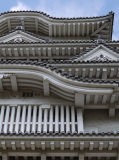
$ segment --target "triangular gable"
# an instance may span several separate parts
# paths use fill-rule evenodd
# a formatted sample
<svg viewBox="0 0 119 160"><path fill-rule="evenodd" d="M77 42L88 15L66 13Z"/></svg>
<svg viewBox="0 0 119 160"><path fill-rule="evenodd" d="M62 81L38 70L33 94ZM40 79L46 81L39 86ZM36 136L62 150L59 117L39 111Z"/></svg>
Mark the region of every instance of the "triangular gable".
<svg viewBox="0 0 119 160"><path fill-rule="evenodd" d="M33 35L21 30L17 30L13 31L1 37L0 38L0 42L5 42L3 43L8 42L14 42L18 43L23 42L45 42L45 40L43 39L38 38L40 37L35 37L35 35Z"/></svg>
<svg viewBox="0 0 119 160"><path fill-rule="evenodd" d="M111 60L119 60L119 55L115 50L114 48L113 51L111 47L110 49L109 47L102 44L101 44L97 46L96 47L89 51L88 51L84 54L78 58L75 59L75 61L79 61L80 60L82 61L93 60L91 61L96 60L106 61Z"/></svg>

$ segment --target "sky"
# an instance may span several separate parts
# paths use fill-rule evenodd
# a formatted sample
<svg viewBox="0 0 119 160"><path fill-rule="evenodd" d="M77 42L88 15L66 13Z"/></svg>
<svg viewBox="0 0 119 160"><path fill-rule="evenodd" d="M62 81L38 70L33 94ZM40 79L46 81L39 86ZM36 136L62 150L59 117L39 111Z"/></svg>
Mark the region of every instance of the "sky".
<svg viewBox="0 0 119 160"><path fill-rule="evenodd" d="M0 5L0 12L2 13L8 11L26 10L30 10L41 11L46 13L54 17L86 17L97 16L106 15L111 11L113 11L115 14L114 21L113 36L113 40L119 40L119 0L3 0Z"/></svg>

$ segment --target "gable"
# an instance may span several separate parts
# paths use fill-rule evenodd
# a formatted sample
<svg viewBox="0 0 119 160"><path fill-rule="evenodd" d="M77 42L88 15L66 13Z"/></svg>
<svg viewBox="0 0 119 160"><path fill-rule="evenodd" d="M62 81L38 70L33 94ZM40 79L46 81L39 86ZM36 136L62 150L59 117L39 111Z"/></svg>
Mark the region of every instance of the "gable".
<svg viewBox="0 0 119 160"><path fill-rule="evenodd" d="M114 50L111 49L113 48L109 48L101 44L101 45L98 46L84 54L80 57L74 60L81 60L85 61L92 60L92 61L95 60L93 61L97 60L98 62L98 60L102 61L115 60L119 60L119 54Z"/></svg>
<svg viewBox="0 0 119 160"><path fill-rule="evenodd" d="M21 30L16 30L12 32L5 35L1 37L0 38L0 42L6 43L5 42L17 43L26 42L43 42L46 40L42 39L38 38L40 37L35 37L35 35L31 34Z"/></svg>

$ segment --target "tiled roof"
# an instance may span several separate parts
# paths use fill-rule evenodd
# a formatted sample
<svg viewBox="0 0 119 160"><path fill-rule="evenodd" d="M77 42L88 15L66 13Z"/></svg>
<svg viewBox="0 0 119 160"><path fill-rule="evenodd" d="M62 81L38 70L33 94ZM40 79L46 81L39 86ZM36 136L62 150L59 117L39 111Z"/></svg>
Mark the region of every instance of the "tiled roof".
<svg viewBox="0 0 119 160"><path fill-rule="evenodd" d="M118 55L119 53L119 51L116 49L110 46L105 43L103 43L97 44L96 42L96 44L88 49L87 49L78 55L76 55L76 56L71 58L70 60L71 60L75 61L76 59L81 57L91 51L97 47L97 46L102 45L107 48L117 53Z"/></svg>
<svg viewBox="0 0 119 160"><path fill-rule="evenodd" d="M21 132L15 133L17 132L11 132L13 133L7 132L8 133L1 132L0 135L5 135L3 136L8 135L14 136L12 135L19 135L17 136L22 135L22 136L25 135L23 136L27 135L32 136L33 135L34 136L38 136L36 135L41 136L47 135L45 136L52 136L50 135L55 136L63 136L61 135L65 136L69 136L67 135L72 136L85 136L83 137L90 136L119 136L119 131L113 132L114 131L110 132L98 132L98 133L94 131L90 132L79 132L79 133L75 131L76 132L71 133L73 132L66 132L68 133L64 132L48 132L50 133L46 132L27 132L23 133Z"/></svg>
<svg viewBox="0 0 119 160"><path fill-rule="evenodd" d="M24 33L29 34L31 36L35 37L35 38L38 38L38 39L44 40L44 41L48 42L49 40L39 36L39 35L37 35L28 31L26 31L22 29L22 30L19 29L14 29L14 30L10 31L9 32L1 35L0 35L0 38L8 35L17 31L25 32ZM10 43L10 42L4 42L4 43ZM34 42L28 42L28 43L34 43ZM18 42L14 42L14 43L18 43ZM22 43L22 42L19 42ZM12 42L13 43L13 42ZM24 43L24 42L23 43Z"/></svg>
<svg viewBox="0 0 119 160"><path fill-rule="evenodd" d="M52 70L50 71L55 71L55 72L60 74L62 76L68 79L74 80L86 83L93 83L91 82L96 83L106 83L104 84L108 83L113 84L118 84L119 82L115 80L111 80L99 79L93 79L85 78L77 76L68 75L68 73L66 72L63 73L61 69L59 69L56 67L51 65L46 62L45 64L45 62L37 61L29 60L31 61L23 60L0 60L0 64L18 64L33 65L39 66Z"/></svg>
<svg viewBox="0 0 119 160"><path fill-rule="evenodd" d="M91 63L89 64L96 63L94 64L99 63L117 63L115 64L119 63L119 60L102 60L104 61L100 60L89 60L85 61L81 60L75 61L77 60L71 61L73 60L47 60L49 61L45 60L46 63L51 64L84 64Z"/></svg>
<svg viewBox="0 0 119 160"><path fill-rule="evenodd" d="M43 12L37 11L10 11L2 13L1 12L0 16L12 13L12 14L15 13L36 13L40 15L42 15L51 19L60 20L75 20L88 19L93 19L102 18L112 15L113 17L114 13L114 12L110 11L112 12L110 12L106 15L93 17L74 17L70 18L66 17L68 18L60 17L62 18L54 17L53 17Z"/></svg>

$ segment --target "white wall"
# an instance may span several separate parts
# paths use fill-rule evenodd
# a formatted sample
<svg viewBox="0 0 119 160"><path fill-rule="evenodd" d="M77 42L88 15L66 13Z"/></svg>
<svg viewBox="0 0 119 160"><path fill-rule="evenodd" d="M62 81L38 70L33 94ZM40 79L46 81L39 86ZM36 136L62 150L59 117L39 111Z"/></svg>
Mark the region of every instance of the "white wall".
<svg viewBox="0 0 119 160"><path fill-rule="evenodd" d="M119 113L117 110L116 112L116 116L114 117L109 117L108 114L108 110L85 110L84 113L84 130L87 131L96 131L101 132L105 131L103 132L115 131L119 131Z"/></svg>

